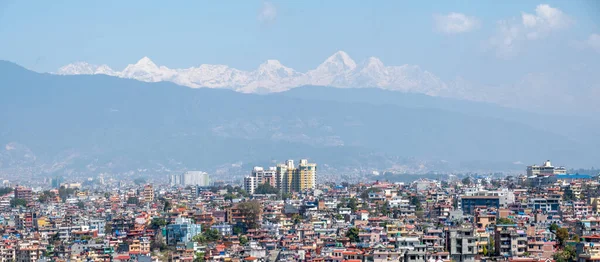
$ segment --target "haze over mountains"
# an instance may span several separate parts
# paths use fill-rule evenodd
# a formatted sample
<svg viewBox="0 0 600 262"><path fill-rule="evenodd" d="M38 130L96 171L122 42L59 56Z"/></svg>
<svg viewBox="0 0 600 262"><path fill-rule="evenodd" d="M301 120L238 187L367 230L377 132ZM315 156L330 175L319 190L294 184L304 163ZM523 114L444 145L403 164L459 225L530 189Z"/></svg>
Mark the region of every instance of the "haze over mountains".
<svg viewBox="0 0 600 262"><path fill-rule="evenodd" d="M266 164L272 160L307 157L323 166L346 172L354 170L392 169L403 172L417 172L467 170L521 170L524 164L537 163L547 158L573 166L592 166L599 157L594 149L598 144L597 128L586 119L570 118L566 119L532 114L488 104L377 89L347 89L307 86L268 95L247 94L212 88L187 88L167 82L149 83L103 75L87 75L67 76L35 73L8 62L0 62L0 146L0 169L4 172L27 172L43 174L67 173L134 172L170 173L176 170L197 169L212 171L239 165ZM329 66L316 68L322 72L359 69L339 52ZM124 72L131 76L157 81L153 76L165 76L169 70L159 68L151 76L129 66ZM341 82L352 78L337 76L318 81ZM282 75L309 76L284 69ZM81 72L95 73L108 68L100 67Z"/></svg>
<svg viewBox="0 0 600 262"><path fill-rule="evenodd" d="M244 93L270 93L287 91L293 88L310 85L344 88L374 88L443 97L449 97L464 100L488 102L510 107L540 112L549 112L561 114L576 114L592 116L600 111L600 104L594 102L594 98L600 95L600 75L596 74L588 69L581 69L566 68L556 73L531 73L523 76L519 79L507 80L508 84L492 85L470 81L459 76L445 81L434 74L416 65L386 66L379 58L371 57L359 63L355 62L347 53L339 50L315 68L306 72L299 72L283 65L277 60L268 60L260 65L253 71L243 71L224 65L203 64L199 66L181 69L172 69L165 66L158 66L149 57L144 57L134 64L130 64L120 71L113 69L106 65L94 65L84 62L77 62L59 68L56 73L62 75L82 75L101 74L150 82L167 81L194 88L203 87L229 89Z"/></svg>

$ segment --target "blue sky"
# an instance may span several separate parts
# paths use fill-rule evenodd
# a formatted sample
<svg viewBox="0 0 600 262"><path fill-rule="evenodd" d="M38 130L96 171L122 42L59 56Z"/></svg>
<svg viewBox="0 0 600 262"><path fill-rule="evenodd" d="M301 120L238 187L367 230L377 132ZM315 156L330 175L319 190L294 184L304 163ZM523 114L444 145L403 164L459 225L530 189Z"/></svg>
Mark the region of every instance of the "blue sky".
<svg viewBox="0 0 600 262"><path fill-rule="evenodd" d="M600 1L389 1L189 1L48 1L4 0L0 2L0 59L12 61L37 71L54 71L60 66L77 61L108 65L119 70L147 55L158 64L174 68L182 68L204 64L224 64L244 70L251 70L267 59L278 59L285 65L303 71L313 68L337 50L344 50L358 62L372 56L378 57L387 65L416 64L444 79L453 79L458 76L486 84L502 84L516 81L525 74L538 72L551 73L578 66L593 70L600 69L600 37L596 38L594 34L600 34ZM536 11L542 4L560 12L556 22L543 20ZM462 18L472 22L448 29L443 27ZM525 24L523 14L542 19L534 24ZM512 41L510 47L503 46L508 36Z"/></svg>

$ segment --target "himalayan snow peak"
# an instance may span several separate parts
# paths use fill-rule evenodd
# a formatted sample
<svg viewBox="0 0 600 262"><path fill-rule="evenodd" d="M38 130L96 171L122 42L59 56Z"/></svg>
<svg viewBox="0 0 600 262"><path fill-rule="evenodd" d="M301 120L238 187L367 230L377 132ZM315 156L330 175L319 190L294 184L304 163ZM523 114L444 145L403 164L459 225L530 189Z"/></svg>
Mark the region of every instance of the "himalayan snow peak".
<svg viewBox="0 0 600 262"><path fill-rule="evenodd" d="M371 57L362 63L358 64L344 51L338 51L328 58L316 68L305 73L299 72L283 65L277 60L268 60L260 65L253 71L243 71L224 65L217 65L203 64L196 67L181 69L174 69L156 65L149 57L144 57L134 64L129 64L121 71L116 71L105 65L94 65L84 62L78 62L66 65L58 69L56 74L63 75L84 75L101 74L150 82L168 81L193 88L205 87L210 88L226 88L246 93L271 92L279 92L288 90L295 87L310 85L327 86L343 88L353 87L355 88L370 87L426 94L435 96L443 94L447 89L447 85L433 74L414 65L386 66L377 58Z"/></svg>

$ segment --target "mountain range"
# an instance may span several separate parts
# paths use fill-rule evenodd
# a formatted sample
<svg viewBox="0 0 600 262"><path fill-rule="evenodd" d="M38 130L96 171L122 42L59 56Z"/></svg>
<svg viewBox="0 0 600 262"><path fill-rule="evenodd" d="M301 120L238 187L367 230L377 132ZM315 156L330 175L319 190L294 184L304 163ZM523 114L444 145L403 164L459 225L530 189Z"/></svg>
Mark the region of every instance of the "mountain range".
<svg viewBox="0 0 600 262"><path fill-rule="evenodd" d="M171 69L164 66L157 66L149 57L144 57L134 64L129 64L123 71L116 71L105 65L94 65L83 62L78 62L61 67L56 73L62 75L80 75L101 74L134 79L147 82L171 81L177 84L194 88L203 87L232 89L239 92L248 93L264 93L281 92L297 87L309 85L339 87L343 88L352 87L374 87L391 90L421 93L432 95L443 95L447 90L446 84L433 74L414 65L386 66L377 58L371 57L362 63L358 64L344 51L338 51L314 69L303 73L283 65L277 60L268 60L262 64L254 71L243 71L224 65L215 65L203 64L197 67L182 69Z"/></svg>
<svg viewBox="0 0 600 262"><path fill-rule="evenodd" d="M268 60L252 71L239 70L225 65L217 65L203 64L197 67L175 69L156 65L149 57L144 57L134 64L129 64L122 71L115 70L106 65L93 65L86 62L76 62L59 68L55 73L61 75L91 75L98 74L138 80L146 82L157 82L166 81L193 88L203 87L228 89L244 93L277 93L304 86L322 86L342 88L371 88L411 93L473 101L493 103L501 106L522 109L529 111L567 115L584 115L594 118L600 111L600 104L596 103L596 98L600 96L600 74L596 74L592 68L564 66L556 72L536 72L528 73L519 78L500 84L478 83L459 76L449 80L443 80L434 74L416 65L386 66L379 58L371 57L360 63L356 63L346 52L338 51L315 68L306 72L299 72L283 65L277 60Z"/></svg>
<svg viewBox="0 0 600 262"><path fill-rule="evenodd" d="M184 170L197 169L217 172L223 168L242 165L241 172L246 172L254 164L268 165L275 161L305 157L339 172L351 172L380 169L391 169L403 172L418 172L472 170L524 169L523 163L532 164L550 158L556 163L572 166L591 166L598 160L598 124L586 118L567 118L529 113L491 104L370 88L335 88L319 86L305 86L266 95L249 94L216 88L188 88L168 82L150 83L106 75L59 75L33 72L12 63L0 61L0 159L0 174L16 174L26 172L34 174L97 174L103 172L141 172L163 174ZM331 65L317 70L355 70L359 68L339 54ZM145 75L129 67L124 72L141 77ZM322 81L345 81L341 76ZM95 71L109 69L99 66ZM289 71L280 74L296 74Z"/></svg>

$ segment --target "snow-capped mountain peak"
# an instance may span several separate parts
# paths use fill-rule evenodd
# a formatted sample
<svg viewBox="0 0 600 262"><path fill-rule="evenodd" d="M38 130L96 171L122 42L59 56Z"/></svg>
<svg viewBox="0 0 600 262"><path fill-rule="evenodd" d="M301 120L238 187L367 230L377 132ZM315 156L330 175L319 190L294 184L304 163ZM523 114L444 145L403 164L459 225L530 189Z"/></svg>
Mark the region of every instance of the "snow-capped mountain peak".
<svg viewBox="0 0 600 262"><path fill-rule="evenodd" d="M142 66L147 67L157 67L157 66L149 57L145 56L139 60L138 61L135 65L135 66L142 67Z"/></svg>
<svg viewBox="0 0 600 262"><path fill-rule="evenodd" d="M366 62L364 66L364 67L381 69L384 70L385 68L385 66L381 60L375 57L369 57Z"/></svg>
<svg viewBox="0 0 600 262"><path fill-rule="evenodd" d="M346 52L342 51L338 51L328 58L325 61L321 66L334 66L342 70L351 70L355 69L357 65L356 64L355 62Z"/></svg>
<svg viewBox="0 0 600 262"><path fill-rule="evenodd" d="M63 75L84 74L94 74L95 71L97 67L86 62L76 62L64 66L59 68L57 72L57 74Z"/></svg>
<svg viewBox="0 0 600 262"><path fill-rule="evenodd" d="M261 64L256 72L259 75L268 75L274 77L288 77L297 76L299 73L294 70L294 69L287 67L283 65L277 60L267 60L267 61Z"/></svg>
<svg viewBox="0 0 600 262"><path fill-rule="evenodd" d="M149 57L143 57L134 64L129 64L123 71L115 71L106 65L97 66L82 62L73 63L59 68L57 74L67 75L86 74L103 74L149 82L168 81L194 88L202 87L217 88L227 88L246 93L267 92L278 92L305 85L314 85L338 87L372 87L409 92L415 92L436 95L442 90L447 90L446 84L434 75L416 66L411 65L393 66L385 66L382 61L374 57L370 57L358 65L345 51L337 51L314 69L305 73L299 72L289 67L284 66L280 61L272 59L260 64L255 71L245 71L232 68L226 65L217 65L203 64L199 66L182 69L171 69L164 66L158 66Z"/></svg>

